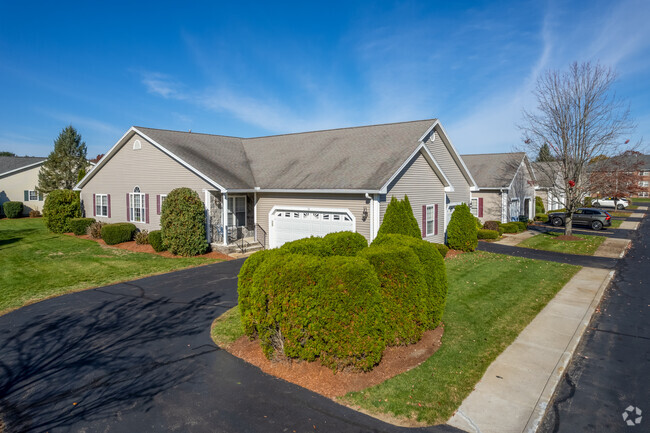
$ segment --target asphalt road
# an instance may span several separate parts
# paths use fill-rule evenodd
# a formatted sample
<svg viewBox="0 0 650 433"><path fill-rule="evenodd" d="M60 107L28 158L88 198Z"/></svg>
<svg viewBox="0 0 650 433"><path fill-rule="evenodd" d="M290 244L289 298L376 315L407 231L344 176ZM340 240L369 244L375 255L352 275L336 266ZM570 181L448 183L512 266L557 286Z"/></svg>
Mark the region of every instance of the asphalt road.
<svg viewBox="0 0 650 433"><path fill-rule="evenodd" d="M31 305L0 317L0 410L8 432L264 432L403 432L408 431L451 432L459 430L446 426L418 429L400 428L351 410L317 394L266 374L215 346L208 335L212 320L236 304L236 276L243 261L239 260L196 268L62 296Z"/></svg>
<svg viewBox="0 0 650 433"><path fill-rule="evenodd" d="M624 259L620 260L616 268L617 272L586 332L548 409L538 432L650 432L650 374L648 370L650 363L650 274L647 269L650 262L650 228L647 215L632 238L634 243Z"/></svg>

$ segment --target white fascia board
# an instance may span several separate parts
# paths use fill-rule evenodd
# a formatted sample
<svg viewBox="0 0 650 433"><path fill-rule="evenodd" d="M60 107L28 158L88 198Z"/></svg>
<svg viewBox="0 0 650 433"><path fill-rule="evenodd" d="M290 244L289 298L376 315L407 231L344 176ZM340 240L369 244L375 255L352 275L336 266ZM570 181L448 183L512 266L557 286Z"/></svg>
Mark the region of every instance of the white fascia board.
<svg viewBox="0 0 650 433"><path fill-rule="evenodd" d="M443 141L446 145L452 156L452 157L461 168L465 177L469 182L471 187L478 187L478 185L471 174L457 150L450 139L446 131L442 125L439 119L437 119L428 131L421 137L420 141L422 142L430 132L432 130L437 126L444 137Z"/></svg>
<svg viewBox="0 0 650 433"><path fill-rule="evenodd" d="M480 190L481 189L477 186L471 186L470 189L471 192L475 192Z"/></svg>
<svg viewBox="0 0 650 433"><path fill-rule="evenodd" d="M0 173L0 177L4 177L20 171L38 166L43 164L47 161L45 160L39 162L30 164L11 170L4 173Z"/></svg>
<svg viewBox="0 0 650 433"><path fill-rule="evenodd" d="M393 181L416 156L421 153L425 158L431 167L442 182L444 187L451 187L451 183L443 172L435 159L425 144L421 142L411 155L410 155L398 169L388 180L382 187L379 192L381 194L386 194L388 190L388 187Z"/></svg>
<svg viewBox="0 0 650 433"><path fill-rule="evenodd" d="M231 193L251 193L255 192L260 193L295 193L300 194L300 193L323 194L370 194L379 193L379 190L355 189L265 189L260 187L253 189L227 189L226 192Z"/></svg>

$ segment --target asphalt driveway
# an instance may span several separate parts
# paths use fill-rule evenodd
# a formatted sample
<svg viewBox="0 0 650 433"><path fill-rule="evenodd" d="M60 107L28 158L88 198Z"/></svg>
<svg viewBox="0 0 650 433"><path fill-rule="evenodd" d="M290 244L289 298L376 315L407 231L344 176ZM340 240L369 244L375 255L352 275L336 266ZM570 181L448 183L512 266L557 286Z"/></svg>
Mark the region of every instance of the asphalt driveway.
<svg viewBox="0 0 650 433"><path fill-rule="evenodd" d="M424 429L399 428L351 410L307 390L265 374L215 346L209 337L209 327L213 319L237 303L236 276L243 261L239 260L190 269L62 296L31 305L0 317L0 411L6 423L8 432L166 432L308 432L321 431L344 432L459 431L447 426Z"/></svg>

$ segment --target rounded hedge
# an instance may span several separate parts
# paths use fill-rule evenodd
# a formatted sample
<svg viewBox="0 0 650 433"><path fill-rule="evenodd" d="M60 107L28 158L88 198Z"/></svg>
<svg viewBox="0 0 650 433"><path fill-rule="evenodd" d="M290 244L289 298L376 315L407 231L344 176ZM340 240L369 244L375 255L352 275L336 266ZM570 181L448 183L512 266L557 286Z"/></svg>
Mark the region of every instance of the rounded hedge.
<svg viewBox="0 0 650 433"><path fill-rule="evenodd" d="M286 253L301 254L307 254L322 257L327 257L332 255L330 250L325 243L323 238L314 236L305 238L285 243L279 248Z"/></svg>
<svg viewBox="0 0 650 433"><path fill-rule="evenodd" d="M163 251L165 250L162 239L162 233L160 230L157 230L149 232L148 238L149 244L153 247L154 251L159 252Z"/></svg>
<svg viewBox="0 0 650 433"><path fill-rule="evenodd" d="M23 203L16 201L7 201L2 204L3 210L5 215L9 218L18 218L22 216L23 208Z"/></svg>
<svg viewBox="0 0 650 433"><path fill-rule="evenodd" d="M205 224L206 223L204 206L197 192L189 188L184 187L175 189L169 192L162 206L161 225L163 244L171 253L184 256L190 256L202 254L207 250L208 246L206 239Z"/></svg>
<svg viewBox="0 0 650 433"><path fill-rule="evenodd" d="M449 250L449 249L446 245L438 243L431 243L431 245L432 245L437 248L437 249L443 258L445 258Z"/></svg>
<svg viewBox="0 0 650 433"><path fill-rule="evenodd" d="M545 209L544 205L543 200L540 196L536 196L535 199L535 213L537 214L541 213L545 213Z"/></svg>
<svg viewBox="0 0 650 433"><path fill-rule="evenodd" d="M348 367L368 371L380 361L385 345L384 337L386 320L382 307L379 282L373 268L367 261L357 257L325 257L272 251L258 256L261 263L251 263L250 267L242 268L244 274L241 278L245 293L240 295L240 302L244 296L248 304L240 305L245 330L251 336L255 334L260 338L265 354L270 358L277 350L289 357L312 361L318 358L323 365L339 370Z"/></svg>
<svg viewBox="0 0 650 433"><path fill-rule="evenodd" d="M464 251L474 251L478 245L477 236L477 229L475 218L471 213L469 207L465 204L457 205L451 216L447 229L447 245L452 249Z"/></svg>
<svg viewBox="0 0 650 433"><path fill-rule="evenodd" d="M107 245L113 245L133 240L134 235L137 229L135 225L131 223L117 223L113 224L106 224L101 227L101 237Z"/></svg>
<svg viewBox="0 0 650 433"><path fill-rule="evenodd" d="M435 329L441 321L445 308L448 286L445 263L439 247L444 248L445 254L449 250L446 246L438 244L434 244L421 239L416 239L408 236L391 234L377 238L371 246L379 246L391 248L397 248L403 246L410 248L417 256L424 272L426 282L427 290L424 294L424 299L423 304L426 316L426 323L427 329Z"/></svg>
<svg viewBox="0 0 650 433"><path fill-rule="evenodd" d="M349 231L330 233L323 237L323 242L326 248L330 251L331 255L338 256L355 256L360 251L368 246L368 242L364 236L358 233Z"/></svg>
<svg viewBox="0 0 650 433"><path fill-rule="evenodd" d="M543 222L548 222L549 218L547 214L543 213L537 213L535 216L535 220Z"/></svg>
<svg viewBox="0 0 650 433"><path fill-rule="evenodd" d="M504 233L510 233L508 234L514 233L518 233L522 231L521 224L523 223L515 222L508 222L510 223L501 224L500 228L502 229Z"/></svg>
<svg viewBox="0 0 650 433"><path fill-rule="evenodd" d="M62 233L70 231L69 220L73 218L77 218L81 217L81 208L79 196L77 192L70 190L53 190L46 197L43 209L43 217L46 227L51 231L55 233Z"/></svg>
<svg viewBox="0 0 650 433"><path fill-rule="evenodd" d="M68 222L69 227L72 232L76 235L85 235L89 226L93 224L96 220L93 218L71 218Z"/></svg>
<svg viewBox="0 0 650 433"><path fill-rule="evenodd" d="M412 210L408 196L405 196L403 200L399 200L393 196L385 211L382 223L378 231L378 236L386 234L401 234L411 236L420 239L422 238L422 233Z"/></svg>
<svg viewBox="0 0 650 433"><path fill-rule="evenodd" d="M487 239L489 240L498 239L499 235L499 234L498 230L480 229L479 228L477 235L478 239L486 240Z"/></svg>

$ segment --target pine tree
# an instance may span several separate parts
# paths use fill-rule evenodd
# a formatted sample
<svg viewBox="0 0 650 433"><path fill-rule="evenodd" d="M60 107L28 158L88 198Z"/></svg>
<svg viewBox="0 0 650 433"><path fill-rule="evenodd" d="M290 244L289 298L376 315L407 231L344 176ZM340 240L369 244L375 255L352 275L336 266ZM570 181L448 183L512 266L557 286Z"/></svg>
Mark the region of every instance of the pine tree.
<svg viewBox="0 0 650 433"><path fill-rule="evenodd" d="M545 143L540 147L536 162L550 162L555 161L550 152L549 144Z"/></svg>
<svg viewBox="0 0 650 433"><path fill-rule="evenodd" d="M54 142L54 151L51 152L47 160L43 165L39 173L39 180L38 191L42 193L48 193L57 189L72 189L77 182L78 176L80 170L85 170L88 164L86 159L87 151L86 144L82 140L75 128L70 125L62 130L62 131Z"/></svg>

